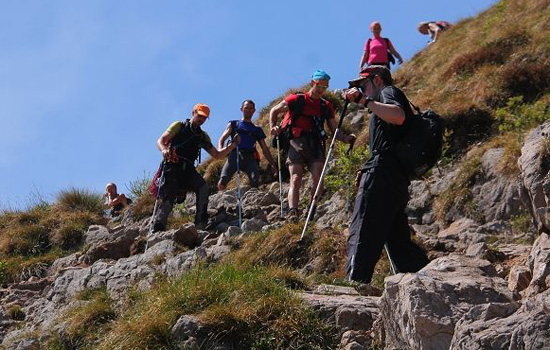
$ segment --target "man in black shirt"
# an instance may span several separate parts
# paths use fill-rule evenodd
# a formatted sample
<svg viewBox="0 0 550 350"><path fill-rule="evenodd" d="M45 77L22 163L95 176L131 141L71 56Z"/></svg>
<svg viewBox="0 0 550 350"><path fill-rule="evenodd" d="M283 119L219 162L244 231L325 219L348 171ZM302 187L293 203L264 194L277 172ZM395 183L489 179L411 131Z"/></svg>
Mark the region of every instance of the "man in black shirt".
<svg viewBox="0 0 550 350"><path fill-rule="evenodd" d="M405 209L409 197L408 192L409 179L393 152L394 145L402 138L408 127L408 120L414 116L407 98L402 91L392 85L391 73L386 67L373 65L363 70L357 79L350 81L352 88L344 92L344 96L347 100L359 102L370 109L369 142L371 156L357 175L356 183L359 187L347 241L347 255L346 272L349 279L363 283L369 283L383 247L387 245L388 253L398 272L416 272L426 265L429 261L422 249L412 242Z"/></svg>

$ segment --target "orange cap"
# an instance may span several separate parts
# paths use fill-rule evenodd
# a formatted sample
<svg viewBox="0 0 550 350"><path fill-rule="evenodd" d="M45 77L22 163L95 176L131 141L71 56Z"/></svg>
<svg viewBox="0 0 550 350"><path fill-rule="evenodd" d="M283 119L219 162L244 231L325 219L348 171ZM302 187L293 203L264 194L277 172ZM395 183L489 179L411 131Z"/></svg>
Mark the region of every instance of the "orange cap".
<svg viewBox="0 0 550 350"><path fill-rule="evenodd" d="M197 113L203 116L208 117L209 117L210 111L210 109L208 105L200 103L198 103L193 107L193 111L197 111Z"/></svg>

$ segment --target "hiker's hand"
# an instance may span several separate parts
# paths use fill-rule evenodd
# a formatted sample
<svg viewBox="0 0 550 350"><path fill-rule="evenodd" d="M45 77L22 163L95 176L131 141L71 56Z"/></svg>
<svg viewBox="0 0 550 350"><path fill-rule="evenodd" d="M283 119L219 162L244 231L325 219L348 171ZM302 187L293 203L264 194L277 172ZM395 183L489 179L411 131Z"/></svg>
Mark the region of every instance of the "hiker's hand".
<svg viewBox="0 0 550 350"><path fill-rule="evenodd" d="M239 145L241 141L240 135L238 133L233 139L233 143L236 143L234 144Z"/></svg>
<svg viewBox="0 0 550 350"><path fill-rule="evenodd" d="M276 126L271 127L270 131L271 135L276 136L278 136L281 132L281 131L280 127L276 125Z"/></svg>
<svg viewBox="0 0 550 350"><path fill-rule="evenodd" d="M343 94L342 92L342 97L346 100L350 102L354 102L355 101L357 97L361 95L361 93L359 89L355 87L352 87L354 88L344 90Z"/></svg>
<svg viewBox="0 0 550 350"><path fill-rule="evenodd" d="M167 148L162 151L163 157L165 160L165 161L173 163L177 163L179 162L179 158L176 153L176 149L174 148Z"/></svg>
<svg viewBox="0 0 550 350"><path fill-rule="evenodd" d="M360 184L363 174L364 173L360 170L359 170L356 175L355 182L355 187L358 188Z"/></svg>

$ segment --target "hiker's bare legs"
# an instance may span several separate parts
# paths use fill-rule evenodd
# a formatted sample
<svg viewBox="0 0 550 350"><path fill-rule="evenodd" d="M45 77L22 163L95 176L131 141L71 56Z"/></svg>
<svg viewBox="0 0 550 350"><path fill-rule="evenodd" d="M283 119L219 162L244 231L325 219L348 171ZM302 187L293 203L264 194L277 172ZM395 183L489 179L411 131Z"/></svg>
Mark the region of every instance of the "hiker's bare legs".
<svg viewBox="0 0 550 350"><path fill-rule="evenodd" d="M315 193L320 177L324 163L319 162L315 162L310 165L309 169L311 173L312 177L312 188L309 196L310 204L312 201L312 199ZM317 198L317 200L322 196L323 190L323 185L321 184Z"/></svg>
<svg viewBox="0 0 550 350"><path fill-rule="evenodd" d="M300 164L289 164L290 180L290 186L288 194L288 198L289 208L298 208L299 200L299 192L301 187L303 174L303 166Z"/></svg>

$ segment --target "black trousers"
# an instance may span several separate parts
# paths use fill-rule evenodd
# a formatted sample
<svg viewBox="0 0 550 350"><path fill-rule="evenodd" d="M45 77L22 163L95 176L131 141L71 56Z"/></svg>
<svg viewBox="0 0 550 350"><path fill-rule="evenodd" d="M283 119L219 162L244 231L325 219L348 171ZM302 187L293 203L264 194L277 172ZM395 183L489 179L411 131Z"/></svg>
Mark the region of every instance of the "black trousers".
<svg viewBox="0 0 550 350"><path fill-rule="evenodd" d="M192 163L183 162L178 164L168 163L165 165L164 178L164 183L159 190L162 203L157 211L155 222L159 222L165 227L169 216L177 197L185 197L188 190L196 193L196 208L195 223L202 223L208 221L208 216L207 212L209 189L204 179L196 170Z"/></svg>
<svg viewBox="0 0 550 350"><path fill-rule="evenodd" d="M407 217L404 211L408 200L408 180L403 172L396 165L370 168L363 174L356 200L347 242L347 250L346 273L349 279L367 284L371 281L375 266L380 257L384 244L387 244L390 256L399 272L416 272L426 265L429 261L426 255L419 246L412 242Z"/></svg>

